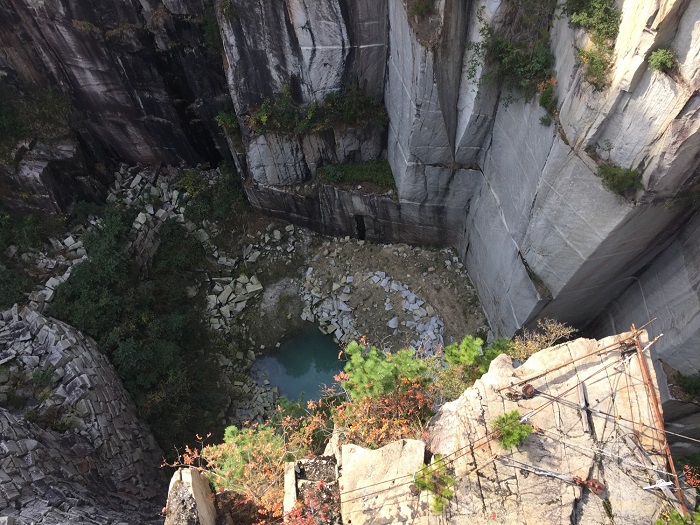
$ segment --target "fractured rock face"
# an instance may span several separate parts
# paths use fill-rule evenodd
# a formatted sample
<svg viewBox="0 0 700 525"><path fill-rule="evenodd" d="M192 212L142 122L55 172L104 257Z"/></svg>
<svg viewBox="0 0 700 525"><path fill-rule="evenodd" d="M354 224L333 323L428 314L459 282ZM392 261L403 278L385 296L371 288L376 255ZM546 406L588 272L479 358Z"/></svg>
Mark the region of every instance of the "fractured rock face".
<svg viewBox="0 0 700 525"><path fill-rule="evenodd" d="M21 312L4 312L0 318L0 401L5 408L0 408L0 514L17 517L20 524L29 523L62 524L75 520L87 522L158 522L158 504L154 501L161 495L164 481L158 467L162 454L148 428L138 420L135 408L112 366L95 347L94 342L64 323L43 316L26 308ZM12 395L16 401L12 405L6 401Z"/></svg>
<svg viewBox="0 0 700 525"><path fill-rule="evenodd" d="M425 443L417 440L400 440L376 450L370 450L354 445L346 445L342 446L341 508L344 523L351 523L355 525L366 523L415 523L416 517L420 514L412 503L413 498L407 482L411 480L414 473L424 466Z"/></svg>

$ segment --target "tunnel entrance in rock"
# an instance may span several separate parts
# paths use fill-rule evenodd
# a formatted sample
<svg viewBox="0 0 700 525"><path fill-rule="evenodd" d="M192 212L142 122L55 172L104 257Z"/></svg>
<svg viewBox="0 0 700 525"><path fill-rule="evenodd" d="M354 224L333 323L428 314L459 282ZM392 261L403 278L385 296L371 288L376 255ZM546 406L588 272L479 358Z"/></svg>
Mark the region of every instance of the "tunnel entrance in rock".
<svg viewBox="0 0 700 525"><path fill-rule="evenodd" d="M355 227L358 240L365 240L366 232L366 228L365 223L364 216L358 215L354 215L355 223Z"/></svg>

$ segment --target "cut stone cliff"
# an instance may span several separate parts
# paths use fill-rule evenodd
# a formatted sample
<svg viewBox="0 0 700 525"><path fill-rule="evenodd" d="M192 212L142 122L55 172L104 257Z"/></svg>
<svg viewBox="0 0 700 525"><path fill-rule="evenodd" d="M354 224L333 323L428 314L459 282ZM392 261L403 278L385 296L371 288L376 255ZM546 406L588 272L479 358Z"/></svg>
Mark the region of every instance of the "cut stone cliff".
<svg viewBox="0 0 700 525"><path fill-rule="evenodd" d="M682 206L683 197L695 191L700 154L698 107L698 0L673 0L662 5L624 0L609 87L599 91L587 82L576 52L589 44L585 31L570 27L567 17L553 17L551 40L557 78L558 118L554 128L539 125L544 112L535 101L513 100L494 83L484 82L489 65L473 66L474 50L465 43L479 41L481 24L508 25L506 4L499 1L438 0L433 16L409 18L404 0L246 2L233 0L207 8L185 2L122 4L115 12L57 1L37 5L16 0L2 0L5 57L0 65L9 81L48 82L72 94L74 126L80 147L74 142L76 164L86 156L94 161L193 163L231 157L246 178L246 193L257 208L330 235L365 235L368 240L456 246L470 273L495 335L509 335L545 315L602 333L610 325L628 325L617 305L641 301L635 283L653 283L662 264L693 270L693 207ZM321 102L327 94L345 89L354 78L365 95L385 98L388 126L344 127L317 133L255 135L248 127L246 117L265 97L275 97L287 84L298 103ZM375 195L323 185L315 176L325 164L385 158L390 162L398 195ZM52 175L55 157L44 163L19 158L6 176L62 209L71 199L56 189L79 174ZM641 171L644 188L626 199L607 190L596 175L600 160ZM660 350L675 355L674 366L698 360L688 354L695 329L675 327ZM213 115L232 107L240 125L241 141L231 134L228 144L215 128ZM661 47L676 49L677 67L669 74L651 71L646 58ZM662 318L668 299L644 296L644 311ZM222 42L223 72L214 53L206 54L205 38ZM218 22L218 36L206 22L214 14ZM687 304L699 303L696 292L688 291ZM676 236L686 239L682 261ZM670 287L681 285L676 272Z"/></svg>
<svg viewBox="0 0 700 525"><path fill-rule="evenodd" d="M538 123L544 112L535 101L509 101L494 83L480 82L488 71L482 66L472 70L472 51L463 48L467 41L479 41L480 16L485 23L504 24L505 5L498 2L437 2L437 13L423 21L409 18L402 0L388 0L371 15L378 17L371 34L358 33L354 12L338 18L334 1L308 6L289 1L285 12L288 27L275 33L284 41L274 46L286 59L259 65L275 73L272 93L291 77L297 78L303 101L319 100L330 91L341 89L348 75L363 70L366 55L340 52L347 46L358 50L368 40L387 47L383 94L389 118L386 153L398 190L398 203L369 196L360 191L333 190L311 179L320 165L342 160L326 142L309 135L284 140L272 135L252 136L247 149L250 200L261 209L326 233L358 235L353 225L357 217L378 217L377 222L400 226L368 228L368 239L456 245L466 263L495 334L510 335L541 316L554 317L580 327L604 325L597 320L605 306L625 291L666 248L695 211L676 203L696 184L700 142L696 114L697 2L674 1L657 10L653 5L624 2L610 86L600 92L586 82L576 56L589 43L585 31L569 27L568 17L555 17L551 31L557 81L555 89L559 101L557 126L546 127ZM254 102L250 89L239 87L248 77L233 72L237 63L248 64L268 41L228 25L229 84L241 118ZM644 187L629 199L607 190L596 172L602 160L641 171ZM670 75L652 71L645 58L659 46L677 49L678 68ZM304 59L318 32L323 34L317 49L333 74L312 76ZM377 154L373 136L359 141L360 160ZM646 306L653 316L664 310L662 303ZM257 33L271 34L268 18L257 17L268 24ZM376 86L377 75L367 79L367 85ZM299 20L310 26L298 29Z"/></svg>

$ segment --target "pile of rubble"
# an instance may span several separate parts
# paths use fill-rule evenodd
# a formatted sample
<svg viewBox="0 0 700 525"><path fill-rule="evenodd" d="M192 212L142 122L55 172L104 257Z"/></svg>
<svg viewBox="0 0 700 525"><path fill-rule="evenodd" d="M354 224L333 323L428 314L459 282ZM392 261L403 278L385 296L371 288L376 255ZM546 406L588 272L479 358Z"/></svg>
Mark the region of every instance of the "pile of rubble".
<svg viewBox="0 0 700 525"><path fill-rule="evenodd" d="M345 275L329 284L321 277L314 275L314 267L309 267L306 273L304 285L301 291L305 305L302 315L302 320L319 323L319 328L323 333L332 334L337 342L346 343L362 336L355 327L357 313L365 315L370 313L370 306L361 307L361 312L357 312L358 305L354 305L352 293L354 283L358 282L381 288L385 295L383 310L386 316L393 314L385 325L393 330L393 336L399 336L406 332L412 334L409 345L427 355L444 346L443 336L444 323L436 314L435 309L410 290L407 285L390 277L382 270L363 275Z"/></svg>
<svg viewBox="0 0 700 525"><path fill-rule="evenodd" d="M213 278L212 294L207 295L207 310L211 328L215 330L229 331L230 327L230 321L244 310L249 299L259 294L264 289L255 275L249 277L241 273L237 278L229 277L217 277Z"/></svg>
<svg viewBox="0 0 700 525"><path fill-rule="evenodd" d="M347 303L350 299L351 286L354 281L354 276L348 275L331 285L330 292L325 294L321 291L325 288L322 278L313 276L313 267L309 267L306 273L306 278L302 291L302 295L305 305L301 318L306 321L318 322L320 330L326 334L332 334L337 342L346 343L360 336L353 324L352 310Z"/></svg>
<svg viewBox="0 0 700 525"><path fill-rule="evenodd" d="M382 288L387 295L384 305L385 311L394 311L394 304L400 302L401 306L396 315L387 322L388 327L394 329L394 335L399 335L401 331L399 324L409 330L415 331L417 338L410 341L410 346L428 355L444 345L443 337L444 327L443 321L437 316L434 308L410 290L408 286L387 276L384 272L375 272L375 274L368 276L368 280Z"/></svg>

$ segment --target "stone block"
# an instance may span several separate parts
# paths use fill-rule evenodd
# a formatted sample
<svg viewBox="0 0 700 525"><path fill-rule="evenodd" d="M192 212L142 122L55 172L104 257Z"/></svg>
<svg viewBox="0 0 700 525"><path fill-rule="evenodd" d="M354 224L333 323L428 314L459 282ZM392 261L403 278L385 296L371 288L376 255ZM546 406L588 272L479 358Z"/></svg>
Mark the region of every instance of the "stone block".
<svg viewBox="0 0 700 525"><path fill-rule="evenodd" d="M260 284L247 283L246 288L246 292L250 294L256 293L263 290L263 286Z"/></svg>

